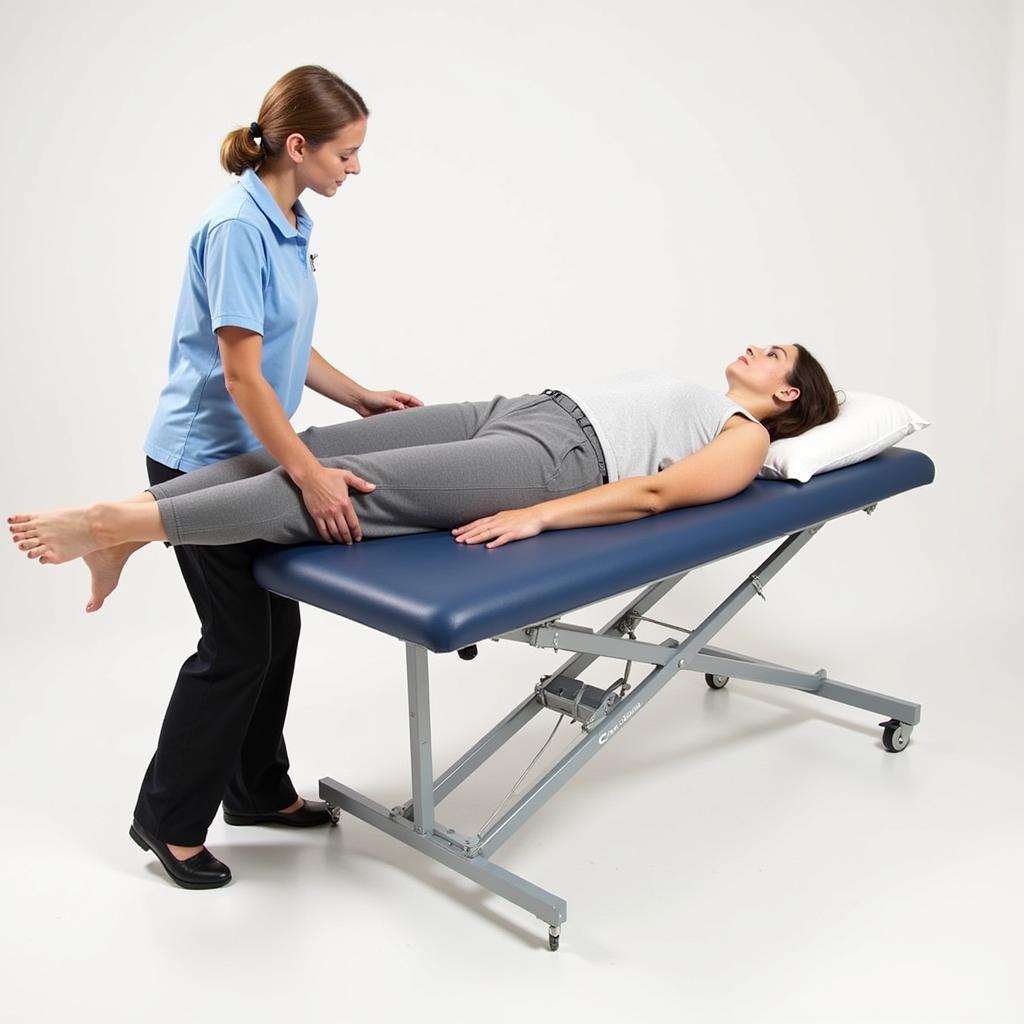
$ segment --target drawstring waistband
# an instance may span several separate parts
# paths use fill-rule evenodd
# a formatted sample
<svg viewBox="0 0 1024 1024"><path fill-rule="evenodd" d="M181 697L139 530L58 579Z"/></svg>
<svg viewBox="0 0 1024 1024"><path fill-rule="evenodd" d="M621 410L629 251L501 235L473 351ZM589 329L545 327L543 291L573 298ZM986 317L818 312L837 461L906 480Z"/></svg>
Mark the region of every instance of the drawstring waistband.
<svg viewBox="0 0 1024 1024"><path fill-rule="evenodd" d="M544 389L543 394L549 396L561 408L573 416L592 447L596 456L602 476L602 481L605 485L609 482L604 454L596 433L590 421L576 402L560 391L551 389Z"/></svg>

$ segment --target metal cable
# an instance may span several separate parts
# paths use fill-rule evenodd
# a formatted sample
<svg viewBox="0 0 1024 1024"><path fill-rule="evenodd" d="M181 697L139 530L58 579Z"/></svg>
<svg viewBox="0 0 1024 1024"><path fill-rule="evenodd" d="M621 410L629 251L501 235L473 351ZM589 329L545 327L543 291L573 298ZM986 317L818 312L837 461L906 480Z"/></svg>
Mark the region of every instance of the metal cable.
<svg viewBox="0 0 1024 1024"><path fill-rule="evenodd" d="M680 630L687 633L693 632L692 630L685 627L665 622L649 617L641 615L636 615L635 618L640 621L645 621L660 625L668 628Z"/></svg>
<svg viewBox="0 0 1024 1024"><path fill-rule="evenodd" d="M558 719L553 730L537 754L515 782L512 788L480 828L477 834L482 836L491 823L505 807L508 802L518 791L523 780L536 763L550 743L565 717L564 713L559 713ZM602 692L601 703L614 690L621 687L620 700L624 697L629 687L627 682L632 664L632 660L627 660L622 678L614 682ZM639 620L647 621L675 629L681 629L685 632L692 632L682 627L676 626L643 616L635 616ZM627 633L631 640L636 640L636 633L631 630ZM582 694L582 687L576 701ZM574 716L573 721L577 720Z"/></svg>
<svg viewBox="0 0 1024 1024"><path fill-rule="evenodd" d="M632 664L632 660L627 660L625 665L623 677L615 681L602 692L601 698L599 703L602 703L612 691L620 687L622 688L619 695L620 700L624 698L625 694L629 689L628 682L628 678ZM636 640L636 633L630 630L627 634L630 640Z"/></svg>
<svg viewBox="0 0 1024 1024"><path fill-rule="evenodd" d="M506 796L499 804L477 832L482 836L487 828L491 823L504 808L507 803L516 793L522 781L532 768L550 743L562 722L564 715L560 714L553 730L537 754L515 782L512 788Z"/></svg>

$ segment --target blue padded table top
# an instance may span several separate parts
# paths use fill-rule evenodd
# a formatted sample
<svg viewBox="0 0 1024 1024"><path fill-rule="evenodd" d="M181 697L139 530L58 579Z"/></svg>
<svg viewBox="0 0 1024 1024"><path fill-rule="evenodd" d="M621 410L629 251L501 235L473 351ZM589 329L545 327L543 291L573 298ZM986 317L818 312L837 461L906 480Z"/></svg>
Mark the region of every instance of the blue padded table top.
<svg viewBox="0 0 1024 1024"><path fill-rule="evenodd" d="M360 541L354 545L320 543L269 548L255 559L254 576L264 589L335 613L436 652L448 652L735 553L933 481L934 465L927 455L912 449L890 448L866 461L816 476L806 483L757 479L736 496L715 503L676 509L626 523L548 531L495 548L458 544L447 530Z"/></svg>

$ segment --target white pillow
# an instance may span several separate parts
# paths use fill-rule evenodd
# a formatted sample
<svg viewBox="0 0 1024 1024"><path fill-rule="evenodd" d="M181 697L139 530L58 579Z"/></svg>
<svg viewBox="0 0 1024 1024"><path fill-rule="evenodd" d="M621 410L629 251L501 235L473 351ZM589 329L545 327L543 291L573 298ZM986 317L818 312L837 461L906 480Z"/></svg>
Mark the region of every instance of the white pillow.
<svg viewBox="0 0 1024 1024"><path fill-rule="evenodd" d="M837 389L840 403L837 419L817 426L795 437L774 441L770 446L758 477L769 479L790 479L805 483L814 475L847 466L867 459L931 424L907 406L895 400L869 393Z"/></svg>

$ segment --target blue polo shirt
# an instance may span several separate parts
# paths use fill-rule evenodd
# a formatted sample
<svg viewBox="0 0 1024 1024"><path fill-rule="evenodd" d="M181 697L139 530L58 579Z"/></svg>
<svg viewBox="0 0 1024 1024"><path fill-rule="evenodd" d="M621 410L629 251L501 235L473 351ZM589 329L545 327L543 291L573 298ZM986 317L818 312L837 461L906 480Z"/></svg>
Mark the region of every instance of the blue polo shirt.
<svg viewBox="0 0 1024 1024"><path fill-rule="evenodd" d="M151 458L174 469L191 470L262 446L226 389L215 329L225 325L235 325L262 334L262 372L290 418L299 406L308 367L318 296L307 250L313 222L298 199L293 207L298 229L292 227L269 191L252 169L246 169L239 180L208 208L191 240L170 346L168 383L163 388L143 449Z"/></svg>

